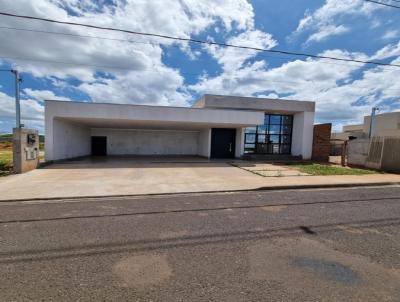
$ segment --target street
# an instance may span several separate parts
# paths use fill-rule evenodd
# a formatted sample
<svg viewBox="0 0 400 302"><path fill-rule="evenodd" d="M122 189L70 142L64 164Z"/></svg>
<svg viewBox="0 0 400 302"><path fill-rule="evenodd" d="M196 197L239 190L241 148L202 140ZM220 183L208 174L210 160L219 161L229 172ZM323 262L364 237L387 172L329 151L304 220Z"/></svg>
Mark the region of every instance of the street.
<svg viewBox="0 0 400 302"><path fill-rule="evenodd" d="M395 186L375 187L241 192L133 197L50 200L0 203L0 301L271 301L400 301L400 186Z"/></svg>

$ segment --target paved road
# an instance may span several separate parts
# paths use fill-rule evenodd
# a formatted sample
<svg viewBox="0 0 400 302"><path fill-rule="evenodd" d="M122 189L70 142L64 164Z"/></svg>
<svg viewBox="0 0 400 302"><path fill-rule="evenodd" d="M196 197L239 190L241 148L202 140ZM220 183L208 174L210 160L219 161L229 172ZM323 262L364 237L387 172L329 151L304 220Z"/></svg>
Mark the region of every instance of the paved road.
<svg viewBox="0 0 400 302"><path fill-rule="evenodd" d="M0 203L0 301L227 301L400 301L400 187L381 187L377 188L254 192L188 195L160 197L70 200L6 203Z"/></svg>

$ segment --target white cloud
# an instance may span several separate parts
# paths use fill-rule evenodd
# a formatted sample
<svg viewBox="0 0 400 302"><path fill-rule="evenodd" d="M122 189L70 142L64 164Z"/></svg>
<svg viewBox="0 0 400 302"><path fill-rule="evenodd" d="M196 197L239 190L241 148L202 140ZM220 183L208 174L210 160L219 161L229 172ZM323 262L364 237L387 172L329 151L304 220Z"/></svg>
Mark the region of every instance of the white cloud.
<svg viewBox="0 0 400 302"><path fill-rule="evenodd" d="M184 80L179 70L166 66L163 62L164 51L159 42L168 47L178 46L194 59L199 52L192 52L187 43L100 30L4 17L1 21L2 26L21 28L39 31L61 32L66 35L50 34L24 31L0 30L0 40L9 42L0 44L0 57L9 57L5 60L23 72L32 74L37 79L48 79L54 88L86 93L92 101L168 105L187 105L191 98L185 89ZM0 4L0 10L53 19L111 27L129 29L134 31L164 34L181 37L188 37L205 31L213 26L218 26L220 32L247 32L260 38L268 39L268 35L254 30L254 14L252 5L247 0L187 0L173 1L115 0L111 1L77 0L45 0L41 1L21 0L3 0ZM27 117L36 119L43 114L43 109L39 101L46 99L67 99L48 90L35 90L26 88L23 95L29 100L23 100ZM12 109L4 104L1 108L0 114L12 116ZM101 37L104 39L83 37L88 35ZM61 64L69 62L78 64Z"/></svg>
<svg viewBox="0 0 400 302"><path fill-rule="evenodd" d="M249 59L257 55L258 52L253 50L225 47L213 46L207 46L206 48L211 55L215 58L225 71L234 71L239 68ZM268 49L272 48L278 44L276 40L273 39L272 35L266 33L259 30L248 30L237 35L232 37L227 41L228 44L252 47L259 48Z"/></svg>
<svg viewBox="0 0 400 302"><path fill-rule="evenodd" d="M396 38L400 37L400 31L398 30L387 30L382 37L382 39L387 40L395 39Z"/></svg>
<svg viewBox="0 0 400 302"><path fill-rule="evenodd" d="M99 36L115 39L125 39L134 40L134 43L113 40L97 39L64 35L65 36L18 31L18 36L12 30L0 30L0 40L10 42L0 44L0 56L9 57L13 64L17 63L22 71L29 72L36 77L55 77L59 80L64 79L75 78L87 84L96 83L96 71L101 70L118 77L134 72L141 74L150 70L155 71L165 67L162 61L163 49L157 44L152 45L143 42L162 42L165 46L178 43L167 39L156 39L113 32L33 21L22 20L4 17L2 21L4 26L59 32L71 34ZM157 33L185 37L198 33L219 22L228 30L232 29L243 30L254 27L254 15L252 6L245 0L220 0L217 6L214 0L197 1L193 0L169 1L115 0L111 4L104 1L51 0L41 1L19 0L4 0L0 5L1 10L61 20L128 29L136 31ZM64 64L47 63L44 61L71 62L90 66L79 66ZM139 84L139 89L144 98L136 101L152 101L143 94L143 85ZM172 91L177 91L181 87L162 84L173 90L166 94L173 95ZM156 86L147 97L154 97L154 91L160 91ZM37 62L19 60L15 58L29 58ZM130 82L132 91L137 83ZM176 72L178 77L179 72L171 69L171 73ZM125 76L125 80L136 77ZM178 83L173 77L171 83ZM118 68L105 68L112 65ZM25 47L28 40L30 47ZM74 15L67 14L72 11ZM163 91L160 95L165 95Z"/></svg>
<svg viewBox="0 0 400 302"><path fill-rule="evenodd" d="M386 59L392 57L400 56L400 41L396 44L390 44L378 50L374 55L369 58L372 60L379 60Z"/></svg>
<svg viewBox="0 0 400 302"><path fill-rule="evenodd" d="M24 90L23 88L23 93L27 96L32 98L38 101L51 100L63 100L70 101L70 99L65 97L55 95L53 91L47 90L34 90L29 88L25 88Z"/></svg>
<svg viewBox="0 0 400 302"><path fill-rule="evenodd" d="M319 31L314 33L307 39L306 43L313 42L311 41L320 42L324 40L325 40L329 37L337 35L340 35L349 31L351 30L349 28L342 25L337 26L331 25L327 25L329 26L322 26L319 30Z"/></svg>
<svg viewBox="0 0 400 302"><path fill-rule="evenodd" d="M43 120L44 107L37 101L32 99L21 99L20 103L21 105L21 118L28 121ZM6 118L15 118L15 98L8 95L0 91L0 117L5 119Z"/></svg>
<svg viewBox="0 0 400 302"><path fill-rule="evenodd" d="M370 111L371 106L382 104L389 100L399 103L400 83L397 79L400 73L398 69L379 67L370 68L363 71L361 68L367 68L363 64L339 62L319 59L308 59L304 61L298 60L288 62L278 67L267 69L267 65L260 61L253 64L240 67L233 72L224 72L216 77L205 77L198 83L189 87L198 93L212 93L241 95L245 96L254 95L278 96L287 99L316 101L317 117L320 121L350 123L360 122L363 116ZM367 60L368 56L361 53L351 53L340 50L329 50L320 55ZM360 79L353 81L355 71L362 74ZM385 105L387 110L393 109L393 103L391 106ZM394 64L398 61L393 60Z"/></svg>
<svg viewBox="0 0 400 302"><path fill-rule="evenodd" d="M341 24L341 18L345 16L371 16L372 12L378 9L383 9L382 6L367 2L363 0L326 0L324 5L313 12L307 11L304 17L300 21L293 35L296 35L305 32L309 32L310 36L307 40L307 42L319 42L325 40L330 37L335 35L339 35L350 31L350 27Z"/></svg>

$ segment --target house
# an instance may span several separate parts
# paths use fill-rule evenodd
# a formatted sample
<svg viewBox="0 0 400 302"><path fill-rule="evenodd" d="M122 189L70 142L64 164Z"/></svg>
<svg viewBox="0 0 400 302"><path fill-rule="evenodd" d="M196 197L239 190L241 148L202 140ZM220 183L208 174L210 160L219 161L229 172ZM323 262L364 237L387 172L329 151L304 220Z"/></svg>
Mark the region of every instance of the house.
<svg viewBox="0 0 400 302"><path fill-rule="evenodd" d="M349 140L349 137L353 137L360 138L365 136L365 134L363 131L363 124L356 124L352 125L347 125L342 127L342 132L335 132L331 134L331 138L334 140L345 141L345 140Z"/></svg>
<svg viewBox="0 0 400 302"><path fill-rule="evenodd" d="M311 159L315 102L295 101L261 98L211 95L205 95L191 107L174 107L61 101L45 100L45 155L47 161L59 160L91 155L97 156L116 155L192 155L210 158L240 158L246 153L302 156L303 159Z"/></svg>
<svg viewBox="0 0 400 302"><path fill-rule="evenodd" d="M372 127L372 136L387 137L400 137L400 112L389 112L375 115ZM371 116L365 116L363 124L359 124L343 126L342 132L336 133L332 133L332 139L337 139L348 140L350 136L357 138L368 138L370 130Z"/></svg>

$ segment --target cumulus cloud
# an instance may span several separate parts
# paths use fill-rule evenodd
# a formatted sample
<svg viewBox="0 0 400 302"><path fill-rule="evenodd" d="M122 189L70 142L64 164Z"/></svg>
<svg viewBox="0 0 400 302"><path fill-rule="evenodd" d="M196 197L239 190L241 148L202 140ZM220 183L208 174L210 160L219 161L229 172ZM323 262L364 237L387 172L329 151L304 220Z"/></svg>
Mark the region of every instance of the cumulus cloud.
<svg viewBox="0 0 400 302"><path fill-rule="evenodd" d="M370 110L370 106L378 104L382 107L395 108L400 91L397 68L369 67L360 64L314 59L288 59L281 64L270 65L267 58L255 51L212 46L197 48L186 42L129 35L121 33L8 18L3 17L0 26L22 28L39 31L61 32L65 35L0 29L0 39L9 43L0 43L0 57L8 57L7 62L32 75L35 80L50 83L45 89L23 89L23 118L41 128L43 124L43 99L69 99L62 96L62 91L77 92L96 102L134 103L179 106L188 106L194 95L205 93L311 100L317 102L317 116L322 122L335 120L339 123L357 122ZM177 1L105 0L46 0L40 1L18 0L2 0L0 6L1 10L62 20L164 34L188 38L198 34L210 35L215 34L228 43L269 49L278 45L278 41L268 32L255 27L253 7L247 0L181 0ZM300 20L295 34L307 33L308 43L323 41L350 31L351 27L343 21L343 16L370 16L373 11L385 8L360 0L327 0L323 6L313 12L309 12ZM165 62L165 57L171 49L179 49L193 60L208 54L221 69L216 77L206 73L198 79L190 79L193 84L188 85L184 73L177 68L168 66ZM324 55L365 60L391 60L399 65L400 43L391 42L370 56L363 53L336 49L320 52ZM14 115L14 99L2 92L0 96L0 116L11 119ZM379 22L375 16L372 21Z"/></svg>
<svg viewBox="0 0 400 302"><path fill-rule="evenodd" d="M265 95L296 100L308 100L317 102L317 116L320 121L329 122L333 121L347 123L359 122L370 110L371 106L381 105L387 101L400 104L400 99L398 95L400 91L400 84L397 80L400 70L381 67L368 68L364 64L350 63L336 63L323 59L291 60L278 67L268 69L265 62L259 61L239 68L234 72L224 72L215 77L205 77L198 83L189 87L198 93L214 93L240 95L246 96L250 95L261 96ZM352 53L341 50L329 50L320 55L362 60L368 59L368 55L361 53ZM354 73L361 73L361 77L353 81ZM389 111L394 106L386 106ZM397 60L393 60L394 65Z"/></svg>
<svg viewBox="0 0 400 302"><path fill-rule="evenodd" d="M43 116L44 110L43 106L36 100L32 99L21 99L21 118L25 120L32 121L38 121L43 120ZM15 98L8 95L0 91L0 117L5 119L8 118L15 118Z"/></svg>
<svg viewBox="0 0 400 302"><path fill-rule="evenodd" d="M327 39L332 36L343 34L350 31L350 27L340 24L342 17L349 16L370 16L372 12L379 9L383 9L382 6L367 2L363 0L326 0L324 5L313 12L307 11L304 16L300 21L293 35L297 35L306 32L310 34L310 35L306 42L319 42Z"/></svg>
<svg viewBox="0 0 400 302"><path fill-rule="evenodd" d="M59 100L70 101L70 99L62 96L57 96L53 91L47 90L34 90L29 88L25 88L24 90L23 88L23 94L34 99L38 101L51 100Z"/></svg>
<svg viewBox="0 0 400 302"><path fill-rule="evenodd" d="M183 80L178 70L167 67L163 62L163 50L159 43L167 47L171 46L187 47L187 44L166 39L155 39L79 27L67 26L48 23L7 18L2 18L2 25L7 27L26 28L31 30L61 32L66 35L48 34L36 32L16 31L2 29L0 33L0 40L10 42L1 44L0 57L5 57L7 61L38 78L46 78L56 82L64 82L72 79L80 82L76 88L81 89L88 94L93 100L141 103L184 104L183 99L187 99L187 94L182 89ZM23 14L76 22L127 29L142 32L150 32L185 37L197 34L216 24L228 31L233 30L244 30L254 27L254 15L252 6L245 0L220 0L217 6L213 0L197 1L193 0L171 1L146 1L130 0L100 1L55 0L37 1L23 0L19 1L5 0L0 4L1 10ZM98 71L105 72L107 77L98 76ZM87 38L88 35L102 38ZM28 40L30 47L25 47Z"/></svg>
<svg viewBox="0 0 400 302"><path fill-rule="evenodd" d="M249 58L256 56L258 52L253 50L245 49L239 49L235 48L223 47L213 45L211 46L207 46L206 48L213 58L215 58L225 71L234 71L241 67ZM269 49L274 47L278 44L271 34L258 30L248 30L237 35L232 37L227 41L228 44L252 47L265 49Z"/></svg>
<svg viewBox="0 0 400 302"><path fill-rule="evenodd" d="M396 38L400 37L400 31L398 30L387 30L382 37L382 39L387 40L395 39Z"/></svg>
<svg viewBox="0 0 400 302"><path fill-rule="evenodd" d="M314 33L307 39L306 43L308 43L313 41L318 42L325 40L329 37L336 35L340 35L349 31L350 30L349 28L342 25L336 26L332 25L328 25L326 26L322 26L318 31Z"/></svg>

